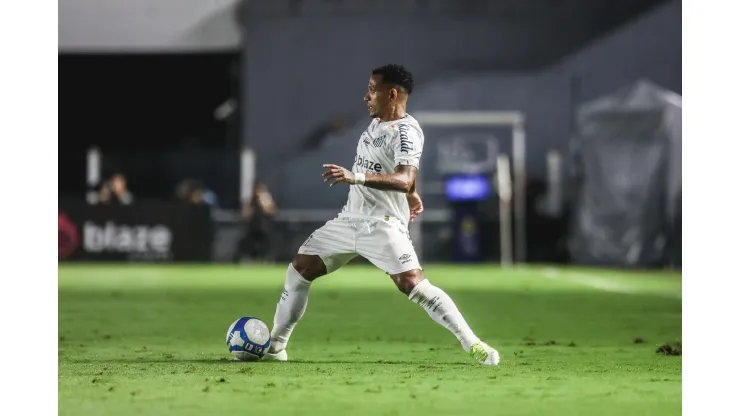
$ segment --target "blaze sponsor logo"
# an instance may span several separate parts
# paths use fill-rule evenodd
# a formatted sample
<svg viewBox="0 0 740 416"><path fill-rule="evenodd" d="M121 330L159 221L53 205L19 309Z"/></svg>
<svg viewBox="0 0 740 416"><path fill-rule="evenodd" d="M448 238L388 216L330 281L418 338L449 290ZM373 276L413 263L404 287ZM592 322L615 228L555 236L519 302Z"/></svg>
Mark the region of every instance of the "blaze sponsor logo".
<svg viewBox="0 0 740 416"><path fill-rule="evenodd" d="M382 169L380 164L371 160L361 157L363 156L355 155L355 164L359 167L363 169L373 171L377 173L381 173Z"/></svg>
<svg viewBox="0 0 740 416"><path fill-rule="evenodd" d="M139 255L145 255L152 258L168 258L171 253L171 248L173 241L173 232L166 226L161 224L152 226L146 225L140 225L118 224L112 221L108 221L104 224L97 224L91 221L86 221L83 226L83 246L86 252L90 253L111 252L118 252Z"/></svg>

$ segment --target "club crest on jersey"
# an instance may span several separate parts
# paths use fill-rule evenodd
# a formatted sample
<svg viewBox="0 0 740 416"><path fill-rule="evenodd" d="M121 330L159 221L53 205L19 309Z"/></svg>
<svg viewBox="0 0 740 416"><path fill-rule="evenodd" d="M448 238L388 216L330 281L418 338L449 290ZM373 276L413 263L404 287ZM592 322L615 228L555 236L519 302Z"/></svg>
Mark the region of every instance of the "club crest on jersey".
<svg viewBox="0 0 740 416"><path fill-rule="evenodd" d="M372 145L377 148L382 147L387 137L387 135L382 135L378 137L373 139L366 131L362 135L362 140L364 144L368 145L368 146L372 144Z"/></svg>
<svg viewBox="0 0 740 416"><path fill-rule="evenodd" d="M385 138L386 140L387 135L382 135L378 137L374 139L373 139L372 143L376 148L380 147L384 144Z"/></svg>

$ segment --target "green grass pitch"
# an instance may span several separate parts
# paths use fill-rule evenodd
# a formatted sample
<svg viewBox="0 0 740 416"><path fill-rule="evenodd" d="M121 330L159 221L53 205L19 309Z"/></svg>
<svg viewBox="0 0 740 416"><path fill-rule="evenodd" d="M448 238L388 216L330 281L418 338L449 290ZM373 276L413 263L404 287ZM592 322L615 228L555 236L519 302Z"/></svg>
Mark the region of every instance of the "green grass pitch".
<svg viewBox="0 0 740 416"><path fill-rule="evenodd" d="M483 367L472 361L462 350L454 337L401 294L385 274L371 267L349 266L314 282L306 314L294 333L289 347L290 363L231 362L224 339L228 326L239 316L254 315L270 326L284 278L285 266L201 266L59 265L59 414L64 415L216 415L220 414L305 415L680 415L681 407L682 357L656 354L657 345L681 340L681 274L530 267L505 270L490 266L426 266L426 277L449 293L476 333L501 352L502 361L499 367Z"/></svg>

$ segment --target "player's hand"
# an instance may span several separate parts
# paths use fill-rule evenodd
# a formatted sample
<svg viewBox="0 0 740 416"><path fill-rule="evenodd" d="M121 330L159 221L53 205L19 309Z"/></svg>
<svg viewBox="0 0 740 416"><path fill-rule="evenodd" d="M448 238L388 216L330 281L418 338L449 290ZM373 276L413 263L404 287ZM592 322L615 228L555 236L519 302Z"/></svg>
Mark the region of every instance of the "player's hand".
<svg viewBox="0 0 740 416"><path fill-rule="evenodd" d="M332 164L324 164L323 166L325 170L322 175L324 179L324 182L329 182L330 187L335 185L340 182L345 182L351 185L355 185L355 174L352 172L340 166Z"/></svg>
<svg viewBox="0 0 740 416"><path fill-rule="evenodd" d="M421 198L418 193L414 192L406 195L409 206L410 212L410 222L414 223L413 222L416 217L422 213L424 209Z"/></svg>

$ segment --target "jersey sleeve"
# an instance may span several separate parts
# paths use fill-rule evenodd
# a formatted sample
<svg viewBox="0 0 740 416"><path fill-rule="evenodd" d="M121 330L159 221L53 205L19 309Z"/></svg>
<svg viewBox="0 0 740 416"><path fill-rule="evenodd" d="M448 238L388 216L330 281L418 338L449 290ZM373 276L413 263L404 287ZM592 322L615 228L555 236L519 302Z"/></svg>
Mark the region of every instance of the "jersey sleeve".
<svg viewBox="0 0 740 416"><path fill-rule="evenodd" d="M398 126L398 133L393 143L395 166L405 165L419 168L420 160L422 155L424 140L423 133L418 129L406 124L402 124Z"/></svg>

